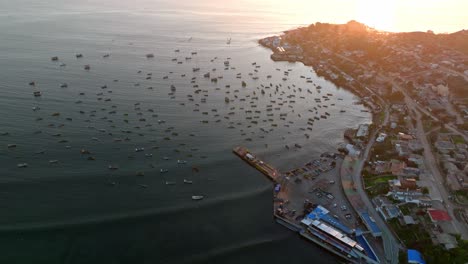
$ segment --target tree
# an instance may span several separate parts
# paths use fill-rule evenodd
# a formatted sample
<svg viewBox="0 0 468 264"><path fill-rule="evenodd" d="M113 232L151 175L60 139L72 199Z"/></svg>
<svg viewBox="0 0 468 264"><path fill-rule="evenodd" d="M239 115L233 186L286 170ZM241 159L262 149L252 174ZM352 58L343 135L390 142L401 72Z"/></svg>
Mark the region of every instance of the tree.
<svg viewBox="0 0 468 264"><path fill-rule="evenodd" d="M422 190L422 194L426 195L429 194L429 189L427 187L423 187Z"/></svg>

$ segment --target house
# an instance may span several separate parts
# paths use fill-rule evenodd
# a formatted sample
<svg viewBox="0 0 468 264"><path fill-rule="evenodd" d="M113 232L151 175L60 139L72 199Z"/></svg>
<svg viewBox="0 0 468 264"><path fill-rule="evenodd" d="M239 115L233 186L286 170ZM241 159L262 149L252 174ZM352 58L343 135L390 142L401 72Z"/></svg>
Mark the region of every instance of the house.
<svg viewBox="0 0 468 264"><path fill-rule="evenodd" d="M402 174L403 170L406 166L406 163L403 161L401 161L393 159L390 162L390 170L393 175L398 175Z"/></svg>
<svg viewBox="0 0 468 264"><path fill-rule="evenodd" d="M382 133L380 133L376 140L376 142L382 143L380 142L382 142L386 139L387 135L388 134Z"/></svg>
<svg viewBox="0 0 468 264"><path fill-rule="evenodd" d="M420 188L416 185L416 180L412 179L397 179L393 180L389 180L390 191L387 195L391 195L395 199L404 202L410 203L414 203L418 205L423 205L430 204L430 201L425 200Z"/></svg>
<svg viewBox="0 0 468 264"><path fill-rule="evenodd" d="M403 223L406 225L414 225L415 223L415 222L412 216L406 215L404 215L403 218Z"/></svg>
<svg viewBox="0 0 468 264"><path fill-rule="evenodd" d="M444 153L455 149L455 145L452 142L448 141L442 141L438 140L440 141L436 141L434 145L438 150L440 152Z"/></svg>
<svg viewBox="0 0 468 264"><path fill-rule="evenodd" d="M415 177L420 175L420 170L419 168L409 167L405 167L400 174L401 176L410 177Z"/></svg>
<svg viewBox="0 0 468 264"><path fill-rule="evenodd" d="M404 141L401 141L399 140L395 142L395 149L398 153L398 155L402 157L406 157L409 156L410 152L408 145L408 142Z"/></svg>
<svg viewBox="0 0 468 264"><path fill-rule="evenodd" d="M414 154L410 154L408 160L417 164L418 166L423 164L424 162L422 155Z"/></svg>
<svg viewBox="0 0 468 264"><path fill-rule="evenodd" d="M407 251L407 255L408 257L407 262L410 264L426 264L426 263L423 258L422 254L418 251L413 249L408 249Z"/></svg>
<svg viewBox="0 0 468 264"><path fill-rule="evenodd" d="M398 139L403 140L412 140L413 138L413 136L400 132L398 134Z"/></svg>
<svg viewBox="0 0 468 264"><path fill-rule="evenodd" d="M424 149L422 145L419 140L409 140L408 143L408 148L413 152L419 151Z"/></svg>
<svg viewBox="0 0 468 264"><path fill-rule="evenodd" d="M390 172L391 170L390 162L384 161L377 161L374 163L375 167L374 170L376 174L382 174Z"/></svg>
<svg viewBox="0 0 468 264"><path fill-rule="evenodd" d="M372 201L376 207L376 211L378 211L381 215L385 221L387 221L391 219L396 218L400 215L400 210L391 202L385 197L376 196Z"/></svg>
<svg viewBox="0 0 468 264"><path fill-rule="evenodd" d="M427 212L431 221L435 223L437 222L450 221L452 220L450 216L447 212L447 211L431 208L427 209Z"/></svg>
<svg viewBox="0 0 468 264"><path fill-rule="evenodd" d="M458 245L457 241L455 237L449 234L445 233L438 233L437 235L436 233L437 242L438 240L439 244L443 245L446 250L449 250L457 247Z"/></svg>
<svg viewBox="0 0 468 264"><path fill-rule="evenodd" d="M367 137L368 133L369 133L368 128L369 130L369 125L367 124L361 124L360 126L359 124L358 130L356 134L356 137Z"/></svg>

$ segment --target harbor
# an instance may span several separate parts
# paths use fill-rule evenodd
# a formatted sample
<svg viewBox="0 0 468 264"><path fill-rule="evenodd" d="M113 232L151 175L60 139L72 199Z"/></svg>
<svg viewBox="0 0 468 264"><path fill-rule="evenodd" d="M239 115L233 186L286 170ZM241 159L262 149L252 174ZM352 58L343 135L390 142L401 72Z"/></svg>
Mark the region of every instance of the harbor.
<svg viewBox="0 0 468 264"><path fill-rule="evenodd" d="M378 242L370 233L346 198L341 187L339 172L343 159L343 155L332 153L324 153L318 158L307 163L302 167L284 172L281 172L273 166L262 160L244 147L236 147L232 151L243 160L264 174L267 178L273 182L273 214L276 222L334 254L352 263L380 263L378 256L379 252L371 246Z"/></svg>

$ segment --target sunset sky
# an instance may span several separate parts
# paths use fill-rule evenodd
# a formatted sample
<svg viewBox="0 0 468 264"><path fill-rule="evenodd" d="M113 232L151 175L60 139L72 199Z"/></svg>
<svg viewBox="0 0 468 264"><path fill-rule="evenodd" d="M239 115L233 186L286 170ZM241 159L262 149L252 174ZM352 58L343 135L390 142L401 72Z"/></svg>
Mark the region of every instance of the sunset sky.
<svg viewBox="0 0 468 264"><path fill-rule="evenodd" d="M265 6L269 5L279 11L296 13L296 19L303 21L307 24L317 21L336 23L342 23L354 19L381 30L394 31L425 31L430 29L440 33L457 31L463 29L468 29L468 0L329 0L325 1L295 0L286 1L280 0L259 0Z"/></svg>

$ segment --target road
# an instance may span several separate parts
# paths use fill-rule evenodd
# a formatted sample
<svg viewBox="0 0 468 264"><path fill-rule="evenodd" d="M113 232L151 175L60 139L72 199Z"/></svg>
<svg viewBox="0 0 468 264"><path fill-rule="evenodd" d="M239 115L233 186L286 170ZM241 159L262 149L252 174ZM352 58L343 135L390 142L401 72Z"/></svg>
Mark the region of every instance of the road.
<svg viewBox="0 0 468 264"><path fill-rule="evenodd" d="M405 90L397 85L393 87L395 87L401 91L405 96L405 102L408 108L409 112L415 114L416 124L416 136L419 140L424 148L423 156L426 167L430 172L429 176L432 178L431 180L436 183L435 185L440 193L445 207L447 211L452 219L452 223L455 231L461 235L463 239L468 239L468 230L466 226L462 223L458 221L454 214L453 210L459 208L459 205L454 203L448 198L450 195L444 185L445 180L439 170L436 159L432 151L432 146L428 141L423 126L421 119L421 113L418 106L408 95Z"/></svg>
<svg viewBox="0 0 468 264"><path fill-rule="evenodd" d="M349 177L350 174L361 202L356 205L361 208L354 208L357 212L366 209L369 214L375 221L382 232L382 237L385 255L385 259L381 259L381 263L386 263L397 264L400 245L399 241L397 240L392 232L375 209L372 203L365 192L361 177L361 173L370 151L375 141L376 136L379 131L379 128L370 135L370 140L367 145L362 156L359 158L354 159L348 156L343 163L341 172L343 177ZM383 125L387 124L389 120L389 111L388 107L384 107L385 115Z"/></svg>
<svg viewBox="0 0 468 264"><path fill-rule="evenodd" d="M389 263L398 264L399 244L398 240L394 236L392 232L387 225L374 208L374 207L366 193L362 181L361 173L365 163L367 160L370 150L375 142L376 137L379 130L375 130L370 136L370 140L367 145L361 158L359 158L355 164L353 171L353 178L357 191L368 210L368 212L373 218L376 222L382 232L382 237L387 261L389 261ZM389 111L387 107L385 110L385 117L382 126L384 126L388 123L389 117Z"/></svg>

